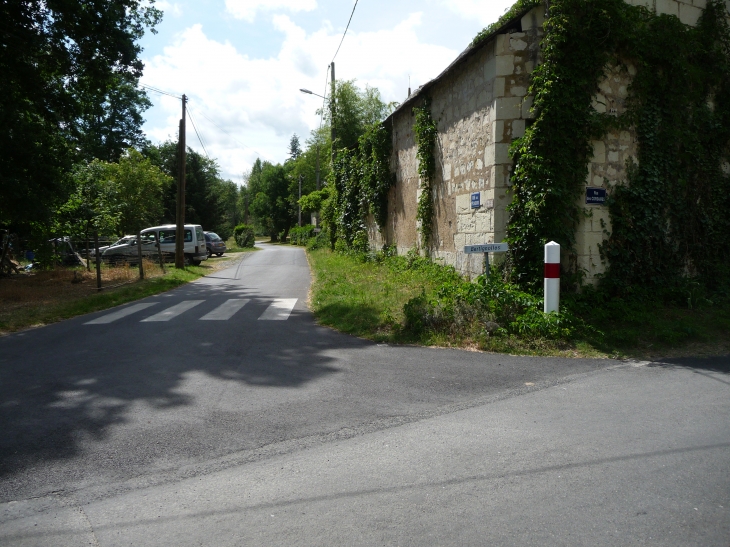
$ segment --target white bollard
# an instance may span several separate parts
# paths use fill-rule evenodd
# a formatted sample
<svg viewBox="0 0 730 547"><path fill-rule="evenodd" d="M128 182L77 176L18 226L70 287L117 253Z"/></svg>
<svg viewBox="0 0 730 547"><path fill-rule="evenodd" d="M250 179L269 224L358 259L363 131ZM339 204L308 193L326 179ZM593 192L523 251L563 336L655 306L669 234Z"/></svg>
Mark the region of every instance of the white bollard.
<svg viewBox="0 0 730 547"><path fill-rule="evenodd" d="M560 292L560 245L551 241L545 245L544 254L544 313L555 312L559 312Z"/></svg>

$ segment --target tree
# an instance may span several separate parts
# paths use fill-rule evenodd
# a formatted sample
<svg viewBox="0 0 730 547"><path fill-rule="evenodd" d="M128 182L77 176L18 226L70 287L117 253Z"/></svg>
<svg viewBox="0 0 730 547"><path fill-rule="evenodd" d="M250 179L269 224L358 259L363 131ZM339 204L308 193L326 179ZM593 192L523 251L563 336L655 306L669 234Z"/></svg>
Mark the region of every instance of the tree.
<svg viewBox="0 0 730 547"><path fill-rule="evenodd" d="M336 148L353 148L357 146L358 138L365 132L366 128L386 118L390 111L389 105L383 102L379 90L368 86L363 91L355 84L355 80L337 81L335 95L336 104L335 115L335 125L337 137ZM325 112L327 123L331 123L331 113L328 108Z"/></svg>
<svg viewBox="0 0 730 547"><path fill-rule="evenodd" d="M136 234L141 230L157 223L163 212L163 197L164 189L172 184L171 178L135 149L128 149L117 164L110 164L111 171L110 175L116 184L119 203L119 217L118 230L124 234Z"/></svg>
<svg viewBox="0 0 730 547"><path fill-rule="evenodd" d="M290 196L289 185L290 181L283 166L257 160L249 178L248 190L252 198L250 205L250 211L255 220L257 225L270 235L272 241L277 241L280 233L286 234L291 227L296 223L296 212Z"/></svg>
<svg viewBox="0 0 730 547"><path fill-rule="evenodd" d="M153 28L161 20L161 12L142 0L77 0L69 3L56 0L16 0L0 3L0 121L5 130L0 133L0 220L16 222L45 221L73 190L73 184L66 174L79 159L91 156L82 150L86 138L105 143L111 134L119 135L114 140L131 144L141 121L133 115L144 108L143 93L130 94L128 86L135 86L143 70L138 42L146 28ZM101 138L91 136L95 128L90 122L93 117L102 121ZM126 106L99 110L96 105L128 101ZM121 124L117 115L125 120Z"/></svg>
<svg viewBox="0 0 730 547"><path fill-rule="evenodd" d="M235 182L222 180L217 162L188 148L186 155L186 201L185 222L202 225L205 230L214 231L226 239L232 234L233 227L237 224L236 211L237 194ZM164 205L162 216L167 222L175 223L176 215L177 177L179 157L177 143L170 141L156 145L149 145L143 151L144 155L171 177L169 185L165 188L163 201Z"/></svg>
<svg viewBox="0 0 730 547"><path fill-rule="evenodd" d="M89 163L84 163L76 165L70 177L74 185L74 189L67 201L59 208L56 218L56 231L66 235L80 237L85 242L88 250L90 237L94 233L108 235L116 232L120 216L119 198L117 185L113 178L113 166L100 160L95 160ZM87 270L91 266L87 262Z"/></svg>
<svg viewBox="0 0 730 547"><path fill-rule="evenodd" d="M295 133L291 138L290 142L289 151L289 155L291 160L297 160L302 153L298 135Z"/></svg>
<svg viewBox="0 0 730 547"><path fill-rule="evenodd" d="M151 103L143 90L138 89L136 79L124 74L116 76L113 83L104 95L95 95L87 98L88 104L84 104L84 111L79 120L79 146L84 157L89 160L96 158L115 162L129 148L142 148L148 143L141 128L144 122L142 112L150 107Z"/></svg>

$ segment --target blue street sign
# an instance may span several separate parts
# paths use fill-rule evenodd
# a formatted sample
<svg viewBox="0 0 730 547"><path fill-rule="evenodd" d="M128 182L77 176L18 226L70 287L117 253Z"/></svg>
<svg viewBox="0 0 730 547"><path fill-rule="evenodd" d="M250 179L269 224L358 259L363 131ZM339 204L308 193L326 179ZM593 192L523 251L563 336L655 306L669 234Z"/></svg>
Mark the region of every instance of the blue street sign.
<svg viewBox="0 0 730 547"><path fill-rule="evenodd" d="M479 208L481 207L480 198L480 192L476 192L471 194L471 207L472 209Z"/></svg>
<svg viewBox="0 0 730 547"><path fill-rule="evenodd" d="M606 188L592 188L588 187L590 188L586 188L586 204L605 205L606 203Z"/></svg>

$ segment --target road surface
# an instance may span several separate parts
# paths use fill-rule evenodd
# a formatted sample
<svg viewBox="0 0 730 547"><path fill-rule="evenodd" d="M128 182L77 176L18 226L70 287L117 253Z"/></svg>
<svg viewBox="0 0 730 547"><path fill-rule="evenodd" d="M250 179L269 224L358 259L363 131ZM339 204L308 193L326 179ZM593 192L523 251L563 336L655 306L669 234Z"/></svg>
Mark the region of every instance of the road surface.
<svg viewBox="0 0 730 547"><path fill-rule="evenodd" d="M302 249L284 246L267 246L230 268L163 295L0 339L0 545L707 545L730 546L730 367L726 358L655 363L531 358L439 349L377 345L317 326L306 306L310 272Z"/></svg>

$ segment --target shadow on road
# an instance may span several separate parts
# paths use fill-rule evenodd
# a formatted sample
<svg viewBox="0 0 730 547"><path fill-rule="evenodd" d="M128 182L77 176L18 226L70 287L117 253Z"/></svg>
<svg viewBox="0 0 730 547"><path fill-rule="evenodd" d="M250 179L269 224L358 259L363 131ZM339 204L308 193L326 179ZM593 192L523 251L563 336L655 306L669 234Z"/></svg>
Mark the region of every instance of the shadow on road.
<svg viewBox="0 0 730 547"><path fill-rule="evenodd" d="M680 367L699 371L716 372L730 374L730 356L715 356L713 357L692 357L670 358L662 359L661 363L652 364L651 366L669 367Z"/></svg>
<svg viewBox="0 0 730 547"><path fill-rule="evenodd" d="M202 304L196 316L177 318L167 323L140 323L141 317L136 316L106 325L84 325L86 317L0 339L0 477L6 477L38 463L71 459L88 449L89 443L107 439L112 426L133 421L141 436L206 435L181 429L178 422L164 430L165 411L188 408L200 413L199 406L213 406L233 384L239 386L233 393L247 393L252 387L291 390L338 372L327 352L334 349L362 347L364 343L317 326L308 312L295 309L288 321L259 321L255 320L273 300L235 286L195 284L174 293L155 297L164 305L194 298L212 302L209 307L231 298L246 298L250 301L233 321L198 321L205 311ZM240 422L241 416L223 416L218 419ZM133 457L123 454L114 454L122 460ZM194 391L185 385L195 381ZM157 457L151 449L149 458Z"/></svg>

